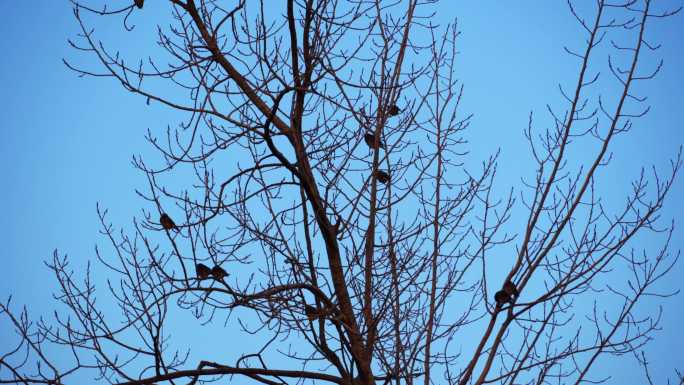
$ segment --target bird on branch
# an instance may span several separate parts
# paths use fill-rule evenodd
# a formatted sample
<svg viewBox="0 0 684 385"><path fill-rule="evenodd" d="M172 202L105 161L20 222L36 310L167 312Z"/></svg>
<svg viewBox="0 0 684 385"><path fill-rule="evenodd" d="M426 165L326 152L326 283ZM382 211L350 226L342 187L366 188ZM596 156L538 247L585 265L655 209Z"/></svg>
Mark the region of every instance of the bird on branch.
<svg viewBox="0 0 684 385"><path fill-rule="evenodd" d="M330 315L333 309L329 308L321 308L320 310L313 306L306 304L305 303L304 310L305 308L305 313L309 321L313 321L313 320L326 317Z"/></svg>
<svg viewBox="0 0 684 385"><path fill-rule="evenodd" d="M509 294L508 294L503 290L501 290L496 292L494 298L497 304L497 305L502 306L506 303L511 302L511 298Z"/></svg>
<svg viewBox="0 0 684 385"><path fill-rule="evenodd" d="M384 144L380 138L377 138L377 147L376 144L376 137L374 133L369 131L367 131L364 136L364 140L367 145L371 148L380 148L385 149L385 145Z"/></svg>
<svg viewBox="0 0 684 385"><path fill-rule="evenodd" d="M519 294L518 290L516 286L511 280L504 282L503 289L509 296L517 298Z"/></svg>
<svg viewBox="0 0 684 385"><path fill-rule="evenodd" d="M396 104L392 104L389 108L387 114L390 116L398 116L401 111L401 110Z"/></svg>
<svg viewBox="0 0 684 385"><path fill-rule="evenodd" d="M381 170L376 170L375 173L376 179L380 182L386 185L387 184L388 184L390 180L390 176L389 173Z"/></svg>
<svg viewBox="0 0 684 385"><path fill-rule="evenodd" d="M198 263L195 265L196 269L196 275L198 279L202 280L206 279L211 275L212 271L208 266L201 263Z"/></svg>
<svg viewBox="0 0 684 385"><path fill-rule="evenodd" d="M144 0L134 0L135 5L140 9L142 9L144 4Z"/></svg>
<svg viewBox="0 0 684 385"><path fill-rule="evenodd" d="M159 220L162 227L166 230L170 230L174 229L177 231L179 231L175 223L166 213L162 213Z"/></svg>
<svg viewBox="0 0 684 385"><path fill-rule="evenodd" d="M319 316L318 312L316 308L310 305L306 304L305 307L305 313L306 315L308 320L311 321L315 320Z"/></svg>
<svg viewBox="0 0 684 385"><path fill-rule="evenodd" d="M211 274L213 278L219 281L222 281L228 274L224 269L217 265L211 269Z"/></svg>

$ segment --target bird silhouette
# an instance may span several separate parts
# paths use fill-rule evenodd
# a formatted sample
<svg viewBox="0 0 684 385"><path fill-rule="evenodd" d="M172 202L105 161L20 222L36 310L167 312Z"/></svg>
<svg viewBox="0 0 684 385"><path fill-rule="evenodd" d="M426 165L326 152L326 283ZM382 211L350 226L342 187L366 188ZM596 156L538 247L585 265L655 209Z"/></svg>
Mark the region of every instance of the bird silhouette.
<svg viewBox="0 0 684 385"><path fill-rule="evenodd" d="M509 280L505 282L503 286L503 290L510 296L518 297L519 293L516 286L512 281Z"/></svg>
<svg viewBox="0 0 684 385"><path fill-rule="evenodd" d="M213 278L220 281L224 279L228 274L224 269L217 265L211 269L211 274Z"/></svg>
<svg viewBox="0 0 684 385"><path fill-rule="evenodd" d="M305 313L309 321L312 321L318 318L319 314L316 308L310 305L306 304L305 307Z"/></svg>
<svg viewBox="0 0 684 385"><path fill-rule="evenodd" d="M135 5L140 9L142 9L144 4L144 0L134 0Z"/></svg>
<svg viewBox="0 0 684 385"><path fill-rule="evenodd" d="M365 133L364 138L365 143L371 148L381 148L385 149L385 146L381 139L378 138L378 143L377 147L376 147L375 142L376 138L375 134L369 131Z"/></svg>
<svg viewBox="0 0 684 385"><path fill-rule="evenodd" d="M179 231L174 222L166 213L162 213L159 220L161 225L164 229L169 230L176 229L174 230Z"/></svg>
<svg viewBox="0 0 684 385"><path fill-rule="evenodd" d="M196 274L197 278L201 280L206 279L209 277L212 272L212 270L207 266L201 263L198 263L195 265L196 269Z"/></svg>
<svg viewBox="0 0 684 385"><path fill-rule="evenodd" d="M511 298L509 294L508 294L503 290L501 290L496 292L494 298L497 304L498 305L502 305L508 302L511 302Z"/></svg>
<svg viewBox="0 0 684 385"><path fill-rule="evenodd" d="M389 183L390 179L390 177L389 173L386 172L381 170L376 170L375 173L376 179L380 182L386 185L387 184Z"/></svg>
<svg viewBox="0 0 684 385"><path fill-rule="evenodd" d="M392 104L389 108L387 113L388 113L389 116L397 116L401 111L401 110L396 104Z"/></svg>

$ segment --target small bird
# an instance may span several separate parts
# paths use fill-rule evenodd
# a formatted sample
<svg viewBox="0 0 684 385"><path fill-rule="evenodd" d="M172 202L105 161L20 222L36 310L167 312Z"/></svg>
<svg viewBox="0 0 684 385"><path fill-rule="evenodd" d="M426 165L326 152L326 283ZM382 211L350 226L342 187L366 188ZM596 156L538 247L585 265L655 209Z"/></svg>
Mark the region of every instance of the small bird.
<svg viewBox="0 0 684 385"><path fill-rule="evenodd" d="M144 4L144 0L134 0L135 5L140 9L142 9Z"/></svg>
<svg viewBox="0 0 684 385"><path fill-rule="evenodd" d="M176 229L174 230L179 231L176 226L174 222L166 213L162 213L159 220L163 228L167 230Z"/></svg>
<svg viewBox="0 0 684 385"><path fill-rule="evenodd" d="M386 185L390 181L390 177L389 173L381 170L376 170L375 173L376 179L380 182Z"/></svg>
<svg viewBox="0 0 684 385"><path fill-rule="evenodd" d="M211 274L213 278L220 281L224 279L228 274L224 269L217 265L211 269Z"/></svg>
<svg viewBox="0 0 684 385"><path fill-rule="evenodd" d="M364 138L365 143L371 148L376 148L375 145L375 140L376 138L374 134L375 133L369 132L371 131L365 133ZM378 144L377 148L385 148L385 146L381 139L378 139Z"/></svg>
<svg viewBox="0 0 684 385"><path fill-rule="evenodd" d="M511 301L510 295L508 295L505 291L501 290L496 292L494 298L497 304L497 305L501 306L506 303Z"/></svg>
<svg viewBox="0 0 684 385"><path fill-rule="evenodd" d="M518 297L519 293L516 286L511 280L505 282L503 286L503 290L510 296Z"/></svg>
<svg viewBox="0 0 684 385"><path fill-rule="evenodd" d="M388 113L389 116L397 116L401 111L401 110L396 104L392 104L389 108L387 113Z"/></svg>
<svg viewBox="0 0 684 385"><path fill-rule="evenodd" d="M315 320L319 316L318 312L316 308L310 305L306 304L305 307L305 313L306 315L308 320L311 321Z"/></svg>
<svg viewBox="0 0 684 385"><path fill-rule="evenodd" d="M195 267L196 267L196 272L197 278L201 280L206 279L209 277L212 272L212 270L207 266L201 263L197 263Z"/></svg>

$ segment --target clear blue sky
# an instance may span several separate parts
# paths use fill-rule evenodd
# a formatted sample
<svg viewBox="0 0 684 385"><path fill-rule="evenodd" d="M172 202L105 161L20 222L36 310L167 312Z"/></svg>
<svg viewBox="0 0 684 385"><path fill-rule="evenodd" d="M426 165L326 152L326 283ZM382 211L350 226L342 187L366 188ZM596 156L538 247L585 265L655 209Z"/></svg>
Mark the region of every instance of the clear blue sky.
<svg viewBox="0 0 684 385"><path fill-rule="evenodd" d="M92 257L95 243L102 244L95 209L96 201L110 209L110 220L117 225L129 225L133 216L139 215L144 204L135 194L134 188L144 187L144 177L129 164L133 154L153 154L143 137L147 129L160 132L174 122L174 115L157 105L146 106L143 98L127 93L112 79L79 78L62 64L62 57L77 61L81 59L66 42L79 31L67 0L7 1L4 8L6 17L0 25L0 48L4 58L0 63L0 98L3 118L0 127L0 174L3 180L0 196L4 211L0 218L0 257L3 261L4 279L0 280L0 301L12 293L14 305L28 304L33 315L46 314L54 308L51 292L56 285L42 261L50 258L54 248L70 255L78 268ZM462 109L475 115L468 134L474 161L502 148L498 185L502 193L517 185L521 175L531 175L532 169L518 170L531 160L522 134L530 109L543 114L545 103L559 101L557 85L575 77L575 62L562 51L563 44L578 46L576 27L563 1L533 0L517 3L502 1L442 1L437 19L458 17L460 30L458 75L465 84L465 98ZM641 90L648 95L652 110L616 148L607 198L623 199L630 178L637 176L640 166L664 165L684 140L681 123L684 91L684 14L657 24L651 31L651 39L664 45L658 53L666 62L659 76ZM681 327L684 322L683 296L678 296L666 302L662 328L648 349L656 378L661 381L676 368L684 369L681 353L684 349ZM683 249L684 180L680 177L666 203L663 216L680 221L671 247ZM641 383L641 374L631 357L624 357L629 366L614 360L601 363L600 373L614 375L613 383ZM155 35L146 40L127 41L125 34L112 33L104 27L96 32L109 45L136 50L154 42ZM684 264L680 263L660 287L683 289ZM168 15L151 6L140 23L169 23ZM0 325L0 352L5 351L8 330ZM658 3L678 5L680 1L662 1Z"/></svg>

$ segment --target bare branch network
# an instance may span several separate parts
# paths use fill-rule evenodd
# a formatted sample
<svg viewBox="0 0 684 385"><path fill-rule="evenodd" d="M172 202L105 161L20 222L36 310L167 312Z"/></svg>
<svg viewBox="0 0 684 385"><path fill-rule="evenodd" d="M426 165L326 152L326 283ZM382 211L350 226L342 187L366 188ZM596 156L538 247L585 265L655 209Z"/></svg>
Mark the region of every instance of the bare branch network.
<svg viewBox="0 0 684 385"><path fill-rule="evenodd" d="M535 167L514 194L494 191L498 153L473 168L467 166L468 144L463 137L472 117L459 109L464 89L457 77L457 24L433 25L435 1L327 0L250 1L176 0L105 5L71 0L81 33L70 45L94 62L91 68L64 63L79 75L112 78L127 91L185 114L185 120L164 132L147 132L147 138L160 157L152 162L135 156L133 165L147 176L148 186L138 192L146 206L128 231L117 230L97 207L108 249L96 249L97 266L74 272L67 258L56 251L49 265L61 287L55 298L62 306L52 319L33 320L8 300L0 306L0 314L18 336L0 357L0 383L66 384L86 372L94 381L122 384L262 383L267 384L333 383L342 385L399 384L562 384L599 383L609 379L592 375L599 356L633 356L644 368L644 380L653 383L643 348L659 327L660 313L642 305L649 298L671 296L655 284L672 270L679 254L668 250L675 225L660 219L663 203L682 164L680 151L667 170L640 170L623 203L606 206L602 188L607 184L616 138L625 136L649 109L637 85L656 76L663 62L650 66L657 44L648 40L648 28L680 10L655 9L654 1L593 2L586 13L569 2L569 12L576 18L583 45L564 47L577 70L574 83L559 87L564 104L549 108L545 128L538 128L531 114L525 133ZM158 19L155 53L144 59L131 59L98 39L97 24L114 20L124 34L135 35L135 24L152 15ZM660 248L641 248L636 239L660 239ZM526 221L508 221L523 211ZM204 346L213 346L213 355L203 356Z"/></svg>

